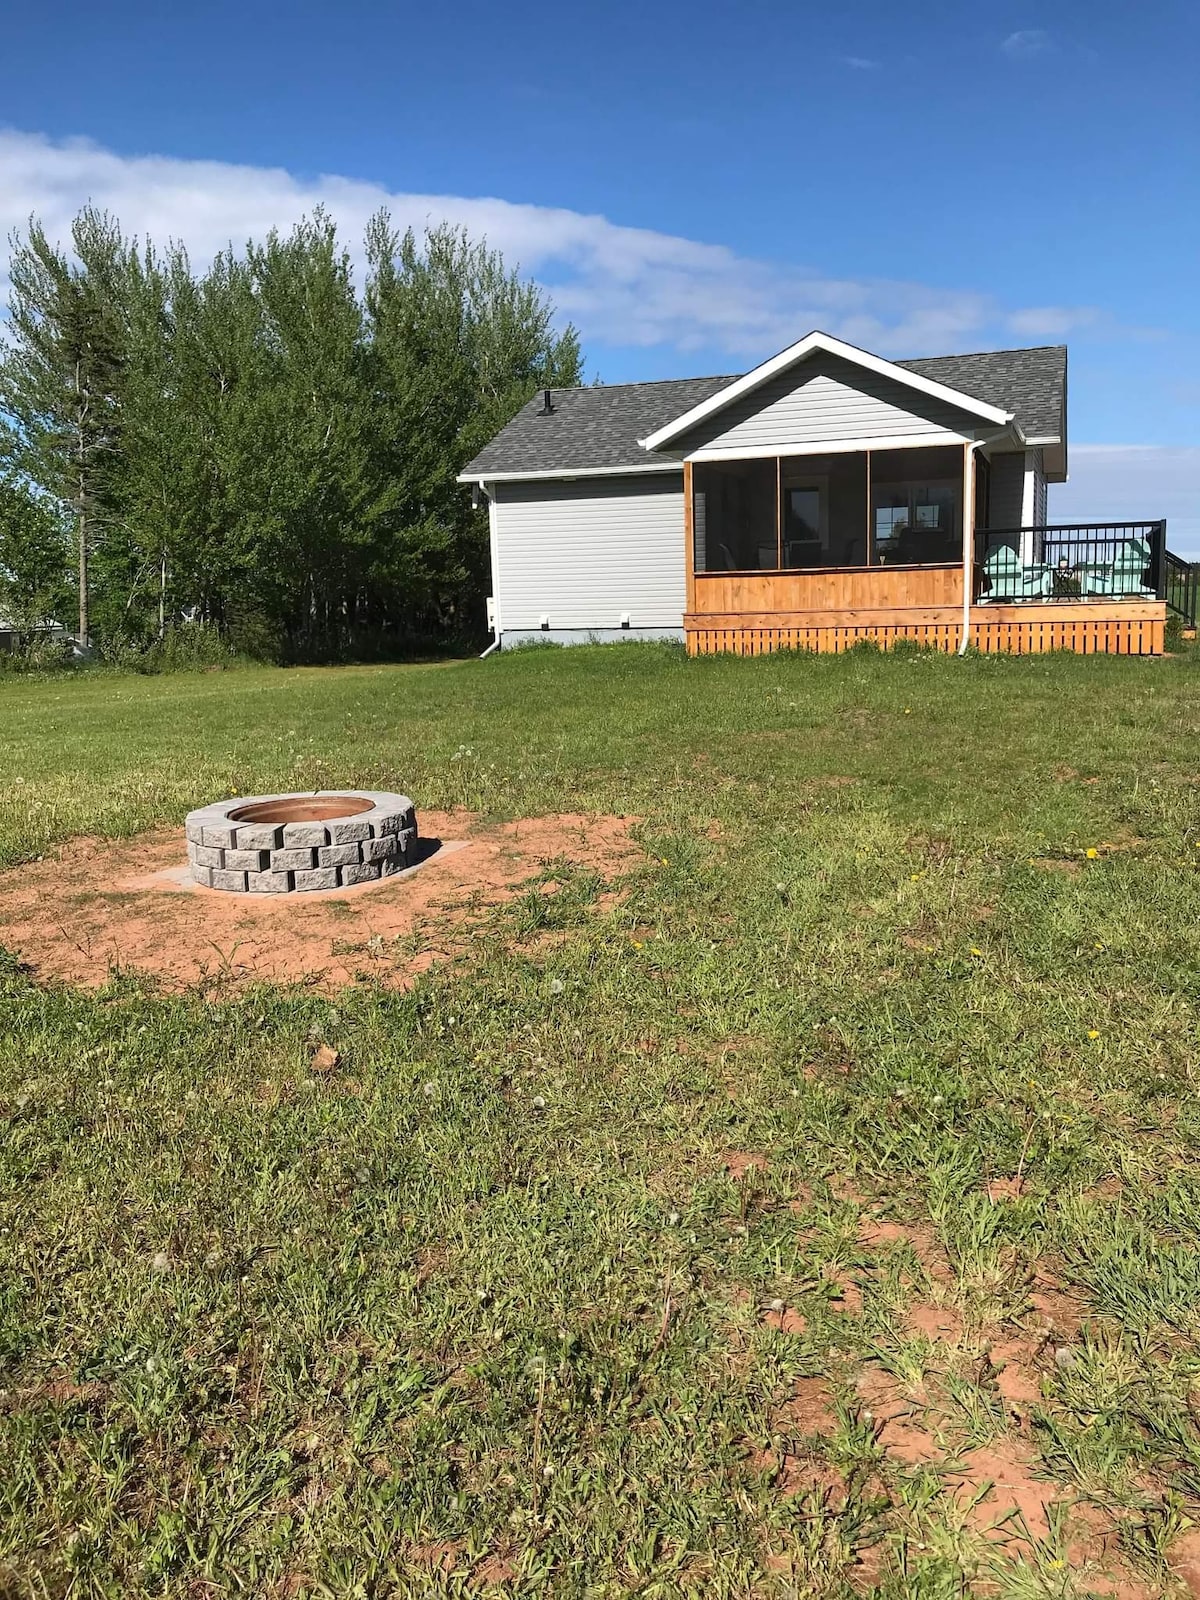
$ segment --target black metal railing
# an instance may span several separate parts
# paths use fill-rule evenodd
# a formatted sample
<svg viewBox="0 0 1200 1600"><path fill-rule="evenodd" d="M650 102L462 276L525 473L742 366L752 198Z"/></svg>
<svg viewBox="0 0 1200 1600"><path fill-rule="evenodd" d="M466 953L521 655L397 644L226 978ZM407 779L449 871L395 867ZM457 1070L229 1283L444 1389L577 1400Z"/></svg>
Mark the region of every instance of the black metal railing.
<svg viewBox="0 0 1200 1600"><path fill-rule="evenodd" d="M1169 609L1181 617L1189 628L1195 628L1197 624L1197 610L1200 599L1200 567L1166 550L1164 554L1165 572L1165 587L1164 598Z"/></svg>
<svg viewBox="0 0 1200 1600"><path fill-rule="evenodd" d="M1050 525L975 530L975 596L982 601L1065 601L1095 599L1161 599L1194 626L1197 600L1197 569L1166 550L1166 522L1160 521L1098 524Z"/></svg>

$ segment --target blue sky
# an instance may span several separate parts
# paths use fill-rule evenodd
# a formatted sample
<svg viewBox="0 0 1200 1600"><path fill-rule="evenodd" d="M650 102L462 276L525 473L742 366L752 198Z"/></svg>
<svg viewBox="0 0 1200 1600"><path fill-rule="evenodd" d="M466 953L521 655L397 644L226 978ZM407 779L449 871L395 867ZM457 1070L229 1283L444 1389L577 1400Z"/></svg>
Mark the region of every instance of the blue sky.
<svg viewBox="0 0 1200 1600"><path fill-rule="evenodd" d="M1197 308L1200 8L1177 0L968 6L930 1L821 4L542 0L540 4L205 4L59 3L7 8L0 76L0 216L5 231L35 209L56 229L89 197L115 210L131 229L183 236L198 257L325 201L354 238L369 210L386 201L402 221L449 216L485 233L542 280L582 330L590 369L608 381L745 368L816 326L896 357L1062 340L1071 346L1071 423L1074 479L1051 503L1055 518L1166 514L1200 553L1200 312Z"/></svg>

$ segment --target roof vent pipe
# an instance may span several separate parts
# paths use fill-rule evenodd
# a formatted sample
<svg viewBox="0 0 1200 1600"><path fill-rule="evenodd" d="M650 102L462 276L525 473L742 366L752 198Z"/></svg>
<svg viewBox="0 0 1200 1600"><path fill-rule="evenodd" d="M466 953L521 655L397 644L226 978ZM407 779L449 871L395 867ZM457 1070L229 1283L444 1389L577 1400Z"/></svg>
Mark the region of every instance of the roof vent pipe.
<svg viewBox="0 0 1200 1600"><path fill-rule="evenodd" d="M541 410L537 414L543 416L551 415L556 411L552 401L552 390L546 387L543 391L543 404Z"/></svg>

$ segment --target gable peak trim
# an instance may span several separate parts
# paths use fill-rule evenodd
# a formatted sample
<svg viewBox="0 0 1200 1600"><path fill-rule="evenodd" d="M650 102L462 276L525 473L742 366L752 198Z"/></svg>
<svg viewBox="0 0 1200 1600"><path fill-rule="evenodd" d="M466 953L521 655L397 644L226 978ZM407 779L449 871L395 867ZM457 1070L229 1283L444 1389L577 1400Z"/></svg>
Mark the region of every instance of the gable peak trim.
<svg viewBox="0 0 1200 1600"><path fill-rule="evenodd" d="M907 387L971 413L1001 427L1014 424L1015 415L817 330L813 330L803 338L638 442L644 450L656 450L817 351L833 355Z"/></svg>

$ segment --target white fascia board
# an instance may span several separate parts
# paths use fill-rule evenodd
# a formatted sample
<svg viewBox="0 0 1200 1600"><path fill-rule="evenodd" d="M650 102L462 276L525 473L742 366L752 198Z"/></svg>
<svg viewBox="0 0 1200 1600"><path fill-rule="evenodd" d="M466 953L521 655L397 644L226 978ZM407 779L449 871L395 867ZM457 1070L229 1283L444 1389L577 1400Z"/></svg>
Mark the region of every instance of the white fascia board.
<svg viewBox="0 0 1200 1600"><path fill-rule="evenodd" d="M813 332L639 442L647 450L657 449L816 351L833 355L927 395L979 416L995 425L1003 425L1012 421L1014 415L906 369L819 331Z"/></svg>
<svg viewBox="0 0 1200 1600"><path fill-rule="evenodd" d="M475 474L458 474L456 481L463 484L523 481L544 481L619 476L682 471L682 459L667 461L644 462L612 467L566 469L562 468L533 471L498 472L491 471Z"/></svg>
<svg viewBox="0 0 1200 1600"><path fill-rule="evenodd" d="M943 431L922 434L872 437L847 440L833 440L794 446L773 446L696 451L685 459L694 463L780 457L784 458L903 449L914 449L971 443L971 435Z"/></svg>

